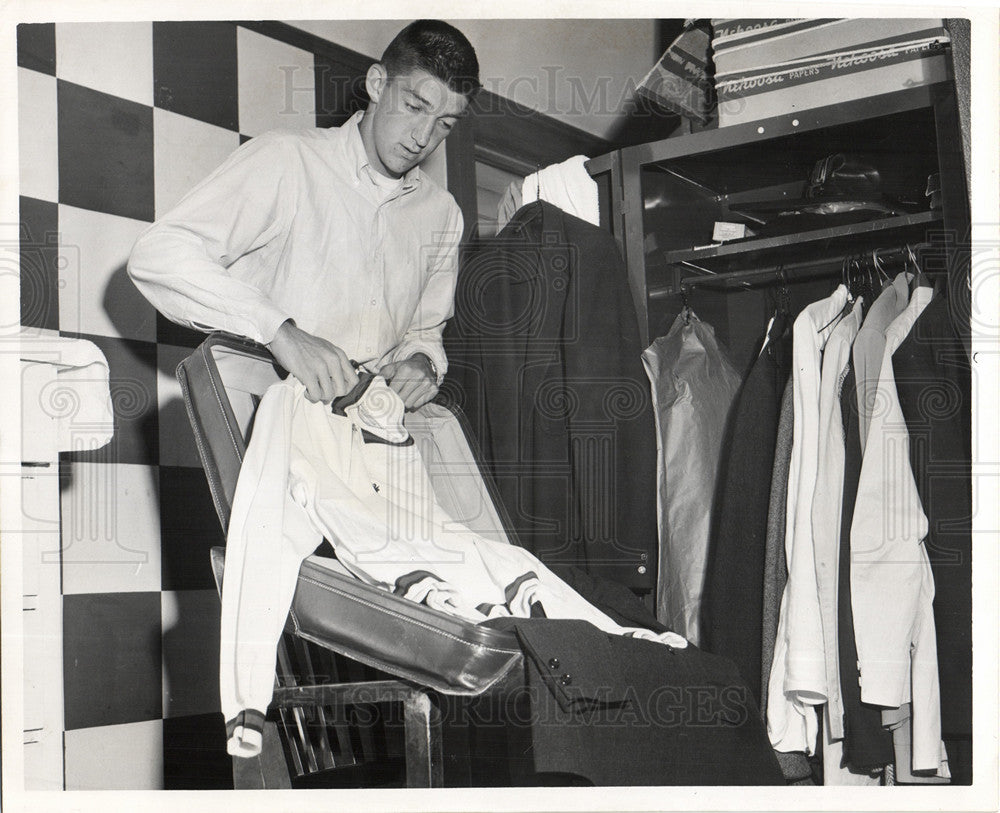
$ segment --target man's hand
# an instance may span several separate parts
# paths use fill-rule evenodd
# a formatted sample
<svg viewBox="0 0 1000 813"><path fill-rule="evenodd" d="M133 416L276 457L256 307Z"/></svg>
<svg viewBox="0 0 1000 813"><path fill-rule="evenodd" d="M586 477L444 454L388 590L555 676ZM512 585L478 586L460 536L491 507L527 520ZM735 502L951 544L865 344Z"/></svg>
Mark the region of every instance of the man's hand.
<svg viewBox="0 0 1000 813"><path fill-rule="evenodd" d="M279 328L274 338L267 346L278 363L292 375L306 386L306 396L309 401L328 403L351 390L357 383L357 374L346 355L340 348L327 341L299 329L291 320L286 320Z"/></svg>
<svg viewBox="0 0 1000 813"><path fill-rule="evenodd" d="M414 410L431 400L438 392L437 380L430 360L424 353L416 353L408 359L384 365L378 372L388 381L390 387L399 394L406 408Z"/></svg>

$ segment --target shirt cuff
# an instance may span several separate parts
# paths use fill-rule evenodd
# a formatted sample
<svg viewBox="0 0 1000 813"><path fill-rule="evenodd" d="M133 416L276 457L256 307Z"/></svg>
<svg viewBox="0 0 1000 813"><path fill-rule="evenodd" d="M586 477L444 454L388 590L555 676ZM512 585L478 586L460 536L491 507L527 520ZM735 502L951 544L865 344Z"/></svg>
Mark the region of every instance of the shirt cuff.
<svg viewBox="0 0 1000 813"><path fill-rule="evenodd" d="M910 700L908 688L909 660L893 662L860 659L859 664L861 691L861 699L864 703L891 708L897 708Z"/></svg>
<svg viewBox="0 0 1000 813"><path fill-rule="evenodd" d="M271 343L275 337L278 330L285 321L294 321L291 316L276 308L268 308L267 312L263 315L257 326L259 334L256 340L265 345Z"/></svg>
<svg viewBox="0 0 1000 813"><path fill-rule="evenodd" d="M429 343L415 341L405 343L399 346L394 354L394 361L403 361L418 353L424 354L431 362L433 370L436 375L436 385L440 387L444 379L444 375L447 370L447 359L442 348L433 346Z"/></svg>

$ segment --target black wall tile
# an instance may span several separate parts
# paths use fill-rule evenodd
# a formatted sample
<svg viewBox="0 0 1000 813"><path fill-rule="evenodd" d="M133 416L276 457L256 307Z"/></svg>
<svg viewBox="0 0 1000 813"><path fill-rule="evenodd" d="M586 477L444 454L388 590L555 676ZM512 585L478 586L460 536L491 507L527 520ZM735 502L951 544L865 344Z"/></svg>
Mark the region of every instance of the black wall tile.
<svg viewBox="0 0 1000 813"><path fill-rule="evenodd" d="M225 546L225 540L204 472L195 468L162 466L160 470L161 574L163 590L175 590L216 589L210 562L210 549L214 546Z"/></svg>
<svg viewBox="0 0 1000 813"><path fill-rule="evenodd" d="M164 790L222 790L233 789L232 758L227 754L225 724L221 714L204 714L165 719L163 723Z"/></svg>
<svg viewBox="0 0 1000 813"><path fill-rule="evenodd" d="M173 322L157 311L156 318L156 336L159 343L185 347L197 347L207 338L207 334L184 327Z"/></svg>
<svg viewBox="0 0 1000 813"><path fill-rule="evenodd" d="M160 593L156 592L68 595L63 598L65 726L66 730L160 719L162 712L161 625Z"/></svg>
<svg viewBox="0 0 1000 813"><path fill-rule="evenodd" d="M158 107L238 132L238 85L236 24L227 22L157 22L153 24L154 103Z"/></svg>
<svg viewBox="0 0 1000 813"><path fill-rule="evenodd" d="M368 97L365 88L365 75L354 68L326 55L316 54L314 58L316 119L316 125L323 128L342 125L353 113L366 107L368 103Z"/></svg>
<svg viewBox="0 0 1000 813"><path fill-rule="evenodd" d="M153 111L150 107L64 81L58 80L59 201L73 206L151 222L154 217Z"/></svg>
<svg viewBox="0 0 1000 813"><path fill-rule="evenodd" d="M20 200L20 245L21 323L25 326L58 330L59 323L58 272L58 207L55 203L22 196Z"/></svg>
<svg viewBox="0 0 1000 813"><path fill-rule="evenodd" d="M56 72L55 23L46 23L36 24L22 23L17 26L17 62L18 66L35 70L54 76Z"/></svg>

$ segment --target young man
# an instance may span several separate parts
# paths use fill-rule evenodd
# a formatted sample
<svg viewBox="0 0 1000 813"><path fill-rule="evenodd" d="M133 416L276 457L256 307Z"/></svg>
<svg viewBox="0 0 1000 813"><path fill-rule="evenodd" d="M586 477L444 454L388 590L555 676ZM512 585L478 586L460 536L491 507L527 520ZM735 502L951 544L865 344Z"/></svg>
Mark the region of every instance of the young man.
<svg viewBox="0 0 1000 813"><path fill-rule="evenodd" d="M267 132L242 145L227 161L140 236L128 261L128 274L145 297L170 320L195 329L228 331L268 345L277 362L305 385L309 400L327 402L349 391L358 379L352 361L379 370L411 410L434 398L447 366L440 333L452 313L462 215L453 198L418 169L447 135L479 87L477 58L471 44L457 29L441 21L419 20L403 29L365 76L370 105L339 128Z"/></svg>

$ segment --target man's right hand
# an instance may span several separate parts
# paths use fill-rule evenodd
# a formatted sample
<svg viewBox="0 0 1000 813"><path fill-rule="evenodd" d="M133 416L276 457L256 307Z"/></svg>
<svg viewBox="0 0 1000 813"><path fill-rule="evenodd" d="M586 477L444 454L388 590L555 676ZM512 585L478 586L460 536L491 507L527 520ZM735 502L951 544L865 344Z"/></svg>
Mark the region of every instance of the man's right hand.
<svg viewBox="0 0 1000 813"><path fill-rule="evenodd" d="M328 403L351 390L358 382L357 374L343 350L329 342L299 329L290 319L282 323L274 337L267 346L277 362L306 386L306 398L312 402Z"/></svg>

